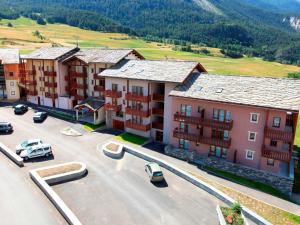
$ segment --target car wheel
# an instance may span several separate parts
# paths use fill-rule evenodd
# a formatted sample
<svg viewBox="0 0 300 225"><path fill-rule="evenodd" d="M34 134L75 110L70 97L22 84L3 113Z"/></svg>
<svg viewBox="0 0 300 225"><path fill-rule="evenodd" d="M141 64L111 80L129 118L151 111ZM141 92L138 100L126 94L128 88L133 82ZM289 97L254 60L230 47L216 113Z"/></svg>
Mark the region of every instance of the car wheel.
<svg viewBox="0 0 300 225"><path fill-rule="evenodd" d="M27 157L25 157L24 160L26 161L30 158Z"/></svg>

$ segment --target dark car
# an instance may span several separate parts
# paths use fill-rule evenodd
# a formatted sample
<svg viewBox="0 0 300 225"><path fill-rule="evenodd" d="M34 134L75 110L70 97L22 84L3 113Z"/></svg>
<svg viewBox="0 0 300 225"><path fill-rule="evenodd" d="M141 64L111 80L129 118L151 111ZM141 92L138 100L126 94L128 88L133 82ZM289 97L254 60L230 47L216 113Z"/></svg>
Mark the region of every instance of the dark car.
<svg viewBox="0 0 300 225"><path fill-rule="evenodd" d="M14 113L17 114L23 114L28 111L28 106L21 104L20 104L14 107Z"/></svg>
<svg viewBox="0 0 300 225"><path fill-rule="evenodd" d="M34 116L33 117L33 121L36 122L43 122L47 117L47 113L45 112L35 112Z"/></svg>
<svg viewBox="0 0 300 225"><path fill-rule="evenodd" d="M11 124L12 123L6 122L0 122L0 132L3 133L11 133L13 132L13 128Z"/></svg>

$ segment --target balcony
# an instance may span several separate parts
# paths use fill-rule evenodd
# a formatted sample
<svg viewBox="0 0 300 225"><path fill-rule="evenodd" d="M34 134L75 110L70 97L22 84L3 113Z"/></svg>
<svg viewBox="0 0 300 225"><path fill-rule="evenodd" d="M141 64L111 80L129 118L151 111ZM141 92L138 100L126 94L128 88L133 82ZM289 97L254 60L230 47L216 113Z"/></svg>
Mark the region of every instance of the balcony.
<svg viewBox="0 0 300 225"><path fill-rule="evenodd" d="M227 122L226 121L222 122L217 120L210 119L206 119L199 117L187 116L176 113L175 115L174 113L174 121L183 122L189 124L199 125L212 128L226 130L231 130L233 126L233 121Z"/></svg>
<svg viewBox="0 0 300 225"><path fill-rule="evenodd" d="M26 85L37 85L37 81L35 80L27 80L26 83Z"/></svg>
<svg viewBox="0 0 300 225"><path fill-rule="evenodd" d="M264 145L262 148L262 156L266 158L272 158L270 159L278 160L286 162L290 162L291 158L291 154L288 152L284 152L267 149Z"/></svg>
<svg viewBox="0 0 300 225"><path fill-rule="evenodd" d="M152 128L156 129L163 130L163 123L161 122L152 122Z"/></svg>
<svg viewBox="0 0 300 225"><path fill-rule="evenodd" d="M44 85L46 87L53 88L57 88L57 83L55 82L45 82Z"/></svg>
<svg viewBox="0 0 300 225"><path fill-rule="evenodd" d="M164 95L162 94L153 94L152 99L154 101L164 101Z"/></svg>
<svg viewBox="0 0 300 225"><path fill-rule="evenodd" d="M70 70L69 75L71 78L86 78L87 76L87 74L86 73L82 73L71 71Z"/></svg>
<svg viewBox="0 0 300 225"><path fill-rule="evenodd" d="M131 101L147 102L149 102L151 100L150 96L137 95L130 93L126 93L125 99Z"/></svg>
<svg viewBox="0 0 300 225"><path fill-rule="evenodd" d="M28 90L28 95L32 96L36 96L38 93L36 90L32 91L31 89L29 92Z"/></svg>
<svg viewBox="0 0 300 225"><path fill-rule="evenodd" d="M26 71L28 75L36 75L36 70L28 70Z"/></svg>
<svg viewBox="0 0 300 225"><path fill-rule="evenodd" d="M44 71L44 76L51 77L56 77L57 73L53 71L49 72L51 71Z"/></svg>
<svg viewBox="0 0 300 225"><path fill-rule="evenodd" d="M122 96L122 92L120 91L109 90L105 90L104 95L105 97L116 98L121 98Z"/></svg>
<svg viewBox="0 0 300 225"><path fill-rule="evenodd" d="M105 106L105 110L108 111L112 111L117 112L121 111L122 107L121 105L114 105L110 103L106 103Z"/></svg>
<svg viewBox="0 0 300 225"><path fill-rule="evenodd" d="M215 138L205 137L199 134L192 134L187 132L181 131L177 128L173 131L173 137L181 139L188 140L193 142L200 143L204 144L217 146L227 148L229 148L231 144L231 139L227 140L219 139Z"/></svg>
<svg viewBox="0 0 300 225"><path fill-rule="evenodd" d="M105 88L104 86L96 85L94 87L94 91L102 92L106 89Z"/></svg>
<svg viewBox="0 0 300 225"><path fill-rule="evenodd" d="M145 125L136 123L131 120L127 120L125 123L126 128L130 128L136 130L144 132L146 132L150 130L150 124Z"/></svg>
<svg viewBox="0 0 300 225"><path fill-rule="evenodd" d="M152 114L155 115L163 116L164 114L164 109L162 108L152 108Z"/></svg>
<svg viewBox="0 0 300 225"><path fill-rule="evenodd" d="M278 130L266 127L265 128L264 133L265 131L265 137L274 140L279 140L288 142L292 142L293 140L293 134L292 130L290 131L286 131Z"/></svg>
<svg viewBox="0 0 300 225"><path fill-rule="evenodd" d="M86 99L86 97L81 95L75 94L73 94L75 100L80 101L82 101Z"/></svg>
<svg viewBox="0 0 300 225"><path fill-rule="evenodd" d="M146 110L136 109L130 107L126 107L125 112L127 114L138 116L143 117L149 117L150 115L150 110Z"/></svg>
<svg viewBox="0 0 300 225"><path fill-rule="evenodd" d="M87 84L80 84L75 82L71 82L70 85L71 89L87 89Z"/></svg>
<svg viewBox="0 0 300 225"><path fill-rule="evenodd" d="M45 97L54 99L58 98L58 94L54 93L45 92Z"/></svg>
<svg viewBox="0 0 300 225"><path fill-rule="evenodd" d="M93 79L105 80L104 79L103 77L98 75L99 74L93 74Z"/></svg>

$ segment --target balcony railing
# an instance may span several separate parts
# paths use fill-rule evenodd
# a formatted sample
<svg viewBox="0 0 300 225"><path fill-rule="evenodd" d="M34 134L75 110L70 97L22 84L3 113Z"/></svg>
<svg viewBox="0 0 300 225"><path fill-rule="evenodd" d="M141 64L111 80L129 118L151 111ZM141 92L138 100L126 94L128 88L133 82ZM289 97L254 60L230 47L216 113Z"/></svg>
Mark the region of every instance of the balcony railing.
<svg viewBox="0 0 300 225"><path fill-rule="evenodd" d="M35 80L27 80L26 83L26 85L37 85L37 81Z"/></svg>
<svg viewBox="0 0 300 225"><path fill-rule="evenodd" d="M206 119L199 117L187 116L176 113L175 115L174 113L174 121L183 122L189 124L200 125L208 127L217 128L215 129L231 130L233 126L233 121L231 120L230 122L224 121L224 122L216 120L210 119Z"/></svg>
<svg viewBox="0 0 300 225"><path fill-rule="evenodd" d="M164 95L162 94L153 94L152 99L154 101L164 101Z"/></svg>
<svg viewBox="0 0 300 225"><path fill-rule="evenodd" d="M128 114L142 117L149 117L150 115L150 110L146 110L136 109L130 107L126 107L125 111L127 115Z"/></svg>
<svg viewBox="0 0 300 225"><path fill-rule="evenodd" d="M106 89L105 88L104 86L96 85L94 87L94 91L97 91L102 92Z"/></svg>
<svg viewBox="0 0 300 225"><path fill-rule="evenodd" d="M44 76L52 77L56 77L57 73L54 71L49 72L51 71L44 71Z"/></svg>
<svg viewBox="0 0 300 225"><path fill-rule="evenodd" d="M56 88L57 88L57 83L55 82L45 82L44 85L45 87Z"/></svg>
<svg viewBox="0 0 300 225"><path fill-rule="evenodd" d="M82 101L86 99L86 97L81 95L75 94L73 95L75 100L80 101Z"/></svg>
<svg viewBox="0 0 300 225"><path fill-rule="evenodd" d="M33 91L28 91L28 95L33 96L35 96L39 93L35 90Z"/></svg>
<svg viewBox="0 0 300 225"><path fill-rule="evenodd" d="M87 77L87 74L86 73L82 73L78 72L70 71L69 74L71 78L83 78Z"/></svg>
<svg viewBox="0 0 300 225"><path fill-rule="evenodd" d="M75 82L71 82L70 85L71 89L87 89L87 84L80 84Z"/></svg>
<svg viewBox="0 0 300 225"><path fill-rule="evenodd" d="M54 99L58 98L58 94L54 93L45 92L45 97Z"/></svg>
<svg viewBox="0 0 300 225"><path fill-rule="evenodd" d="M147 125L141 124L136 123L131 120L127 120L125 123L125 125L128 129L129 128L140 131L146 132L150 130L150 124L145 124Z"/></svg>
<svg viewBox="0 0 300 225"><path fill-rule="evenodd" d="M204 144L217 146L227 148L229 148L231 144L231 139L226 140L220 139L215 138L205 137L199 134L193 134L179 130L177 127L173 132L173 137L181 139L188 140L193 142L200 143Z"/></svg>
<svg viewBox="0 0 300 225"><path fill-rule="evenodd" d="M163 123L161 122L152 122L152 128L156 129L163 130Z"/></svg>
<svg viewBox="0 0 300 225"><path fill-rule="evenodd" d="M290 162L291 158L291 153L287 152L285 152L277 151L266 148L266 146L263 146L262 149L262 156L266 158L270 158L276 160L278 160L286 162Z"/></svg>
<svg viewBox="0 0 300 225"><path fill-rule="evenodd" d="M149 102L151 100L150 96L137 95L130 93L126 93L125 99L131 101L147 102Z"/></svg>
<svg viewBox="0 0 300 225"><path fill-rule="evenodd" d="M293 132L291 131L286 131L278 130L266 127L265 128L265 137L268 138L275 140L280 140L288 142L292 142L293 140Z"/></svg>
<svg viewBox="0 0 300 225"><path fill-rule="evenodd" d="M122 107L121 105L114 105L110 103L106 103L105 106L105 110L108 111L112 111L117 112L121 111Z"/></svg>
<svg viewBox="0 0 300 225"><path fill-rule="evenodd" d="M157 115L163 116L164 114L164 109L162 108L152 108L152 114Z"/></svg>
<svg viewBox="0 0 300 225"><path fill-rule="evenodd" d="M121 98L122 96L122 92L120 91L109 90L105 90L104 95L105 97L116 98Z"/></svg>

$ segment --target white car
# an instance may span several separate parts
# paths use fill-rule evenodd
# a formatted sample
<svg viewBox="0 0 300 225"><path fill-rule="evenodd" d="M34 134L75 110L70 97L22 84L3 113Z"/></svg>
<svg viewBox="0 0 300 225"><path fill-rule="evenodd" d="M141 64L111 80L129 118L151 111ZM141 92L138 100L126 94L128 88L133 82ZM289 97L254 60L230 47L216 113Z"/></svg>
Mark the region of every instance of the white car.
<svg viewBox="0 0 300 225"><path fill-rule="evenodd" d="M146 164L145 166L145 170L147 173L149 177L151 182L160 182L164 180L163 174L161 169L159 165L156 163L151 162L151 163Z"/></svg>
<svg viewBox="0 0 300 225"><path fill-rule="evenodd" d="M26 149L21 152L20 157L26 160L33 158L42 157L50 157L48 156L52 155L52 149L50 145L51 144L39 144Z"/></svg>
<svg viewBox="0 0 300 225"><path fill-rule="evenodd" d="M30 139L25 141L24 141L20 144L16 146L16 154L19 154L24 150L33 146L38 145L44 143L39 139Z"/></svg>

